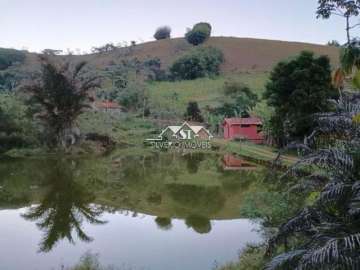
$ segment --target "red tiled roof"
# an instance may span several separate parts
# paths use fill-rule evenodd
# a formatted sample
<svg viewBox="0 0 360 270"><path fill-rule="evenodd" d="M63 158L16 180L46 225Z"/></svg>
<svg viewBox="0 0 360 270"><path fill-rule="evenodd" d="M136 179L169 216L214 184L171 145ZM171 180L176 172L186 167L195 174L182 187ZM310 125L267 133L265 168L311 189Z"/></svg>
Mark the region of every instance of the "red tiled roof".
<svg viewBox="0 0 360 270"><path fill-rule="evenodd" d="M250 117L248 118L225 118L224 120L224 124L227 123L230 125L236 125L240 124L249 125L262 125L262 122L260 118L254 117Z"/></svg>

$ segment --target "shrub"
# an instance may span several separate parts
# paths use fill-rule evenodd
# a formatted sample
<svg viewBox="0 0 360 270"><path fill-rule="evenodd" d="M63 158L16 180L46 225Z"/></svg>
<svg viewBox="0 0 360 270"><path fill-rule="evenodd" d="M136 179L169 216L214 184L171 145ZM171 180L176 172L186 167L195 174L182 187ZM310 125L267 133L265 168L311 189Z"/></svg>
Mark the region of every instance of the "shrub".
<svg viewBox="0 0 360 270"><path fill-rule="evenodd" d="M202 77L218 75L220 70L220 65L223 63L224 59L222 51L216 48L210 47L204 48L198 48L184 55L175 61L171 67L170 66L170 71L173 78L176 79L190 80Z"/></svg>
<svg viewBox="0 0 360 270"><path fill-rule="evenodd" d="M147 79L151 81L164 81L168 79L168 75L165 70L161 68L161 60L158 58L150 58L152 59L145 60L143 64L145 71Z"/></svg>
<svg viewBox="0 0 360 270"><path fill-rule="evenodd" d="M168 26L164 26L157 28L156 33L155 31L154 38L157 40L166 39L172 37L170 36L171 34L171 28Z"/></svg>
<svg viewBox="0 0 360 270"><path fill-rule="evenodd" d="M25 59L25 55L24 52L12 49L6 49L0 48L0 70L4 70L15 63L23 63Z"/></svg>
<svg viewBox="0 0 360 270"><path fill-rule="evenodd" d="M33 145L38 143L37 138L38 138L37 127L31 117L28 116L27 112L27 108L20 98L14 94L0 94L0 152L10 149L14 147L22 147L27 146L31 144Z"/></svg>
<svg viewBox="0 0 360 270"><path fill-rule="evenodd" d="M202 116L197 102L189 102L187 108L186 112L184 116L186 120L192 121L203 122L204 120Z"/></svg>
<svg viewBox="0 0 360 270"><path fill-rule="evenodd" d="M203 43L204 42L210 37L212 28L210 24L208 23L202 22L195 25L194 25L193 29L192 29L186 33L185 37L187 41L191 44L196 46Z"/></svg>

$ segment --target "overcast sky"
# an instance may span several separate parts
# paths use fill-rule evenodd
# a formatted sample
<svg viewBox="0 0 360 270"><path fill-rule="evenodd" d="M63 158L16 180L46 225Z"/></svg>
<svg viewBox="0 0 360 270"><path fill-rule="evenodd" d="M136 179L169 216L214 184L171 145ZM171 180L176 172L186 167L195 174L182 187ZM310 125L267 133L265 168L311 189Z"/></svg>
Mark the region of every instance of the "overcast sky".
<svg viewBox="0 0 360 270"><path fill-rule="evenodd" d="M341 18L333 18L329 20L316 19L315 13L317 0L0 0L0 47L27 49L31 51L40 51L45 48L60 49L80 49L87 52L94 46L102 45L108 42L116 43L134 40L138 42L153 40L153 35L156 28L162 25L168 25L173 29L172 36L177 37L183 36L187 28L200 21L210 22L213 27L213 36L225 36L248 37L305 42L324 44L329 40L345 41L344 22Z"/></svg>

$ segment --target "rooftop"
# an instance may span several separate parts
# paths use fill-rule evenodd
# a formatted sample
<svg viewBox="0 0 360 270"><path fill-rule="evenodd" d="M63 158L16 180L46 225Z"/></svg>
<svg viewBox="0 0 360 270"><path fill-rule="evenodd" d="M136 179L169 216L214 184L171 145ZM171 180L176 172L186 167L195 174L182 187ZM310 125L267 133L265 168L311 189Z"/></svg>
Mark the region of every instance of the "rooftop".
<svg viewBox="0 0 360 270"><path fill-rule="evenodd" d="M248 118L225 118L224 120L224 124L226 123L230 125L237 125L241 124L250 125L262 125L262 122L260 118L256 117L250 117Z"/></svg>

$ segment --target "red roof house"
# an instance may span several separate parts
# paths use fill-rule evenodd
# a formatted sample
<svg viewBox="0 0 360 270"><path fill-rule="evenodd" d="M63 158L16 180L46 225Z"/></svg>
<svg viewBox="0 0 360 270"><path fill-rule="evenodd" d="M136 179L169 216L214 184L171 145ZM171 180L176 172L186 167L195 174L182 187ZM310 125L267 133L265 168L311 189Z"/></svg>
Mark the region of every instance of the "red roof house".
<svg viewBox="0 0 360 270"><path fill-rule="evenodd" d="M224 139L228 139L241 138L246 139L259 144L263 143L262 122L260 118L254 117L250 117L248 118L225 118L223 123L224 133Z"/></svg>

